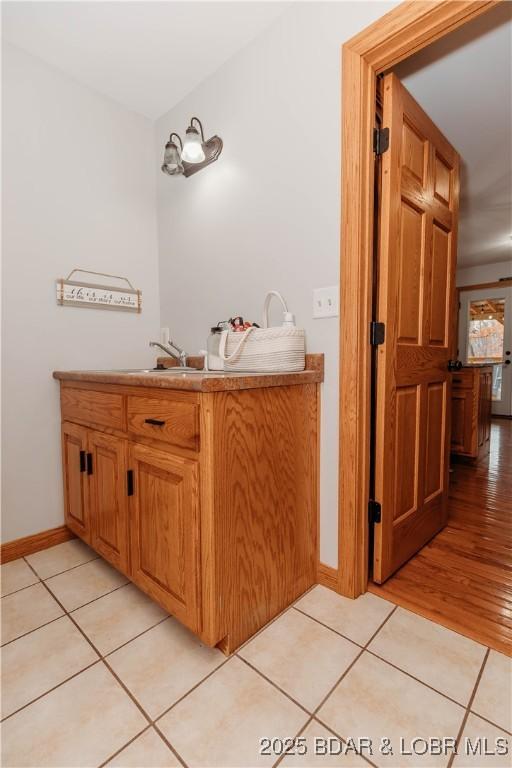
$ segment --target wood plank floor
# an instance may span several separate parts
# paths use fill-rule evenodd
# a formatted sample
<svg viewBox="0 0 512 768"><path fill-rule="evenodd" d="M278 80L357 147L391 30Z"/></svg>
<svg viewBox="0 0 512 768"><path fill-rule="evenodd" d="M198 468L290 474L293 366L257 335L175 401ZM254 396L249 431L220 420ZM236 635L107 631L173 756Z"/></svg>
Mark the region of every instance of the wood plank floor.
<svg viewBox="0 0 512 768"><path fill-rule="evenodd" d="M447 526L414 557L383 585L369 584L368 590L426 617L502 652L512 655L512 420L498 419L492 423L490 456L473 466L454 463L450 483L449 519Z"/></svg>

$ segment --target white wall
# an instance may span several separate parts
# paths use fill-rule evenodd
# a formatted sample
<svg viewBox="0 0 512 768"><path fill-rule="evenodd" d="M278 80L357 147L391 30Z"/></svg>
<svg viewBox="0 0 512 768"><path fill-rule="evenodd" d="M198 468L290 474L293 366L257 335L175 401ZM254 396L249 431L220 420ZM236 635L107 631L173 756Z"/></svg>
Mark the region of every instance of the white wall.
<svg viewBox="0 0 512 768"><path fill-rule="evenodd" d="M390 9L390 3L297 3L289 9L267 30L158 121L156 127L156 155L160 164L165 142L172 129L182 134L192 114L202 118L207 136L217 133L224 139L224 150L218 162L190 179L157 176L161 314L162 325L169 326L176 340L192 352L204 346L210 325L237 313L259 321L265 292L273 287L283 292L300 325L306 327L308 351L326 353L326 374L322 397L321 488L321 559L332 567L337 565L338 386L338 319L312 320L312 288L337 284L339 277L340 163L340 53L341 43Z"/></svg>
<svg viewBox="0 0 512 768"><path fill-rule="evenodd" d="M512 257L509 261L490 264L486 264L458 269L456 277L456 284L458 287L489 282L494 282L504 278L512 278Z"/></svg>
<svg viewBox="0 0 512 768"><path fill-rule="evenodd" d="M155 215L153 129L150 122L85 87L16 48L5 44L3 63L3 526L2 539L7 541L62 524L58 383L50 377L53 369L128 367L146 365L154 359L147 342L159 332L158 268ZM55 298L55 279L65 276L76 266L127 276L143 293L143 311L141 316L110 311L58 307Z"/></svg>

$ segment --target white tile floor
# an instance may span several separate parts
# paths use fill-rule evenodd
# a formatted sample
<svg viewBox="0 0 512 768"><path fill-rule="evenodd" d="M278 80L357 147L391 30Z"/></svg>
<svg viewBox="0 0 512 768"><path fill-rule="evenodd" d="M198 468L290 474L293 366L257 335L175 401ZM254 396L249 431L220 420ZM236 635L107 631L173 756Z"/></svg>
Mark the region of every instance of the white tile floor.
<svg viewBox="0 0 512 768"><path fill-rule="evenodd" d="M228 659L217 650L207 648L77 539L2 567L2 768L115 766L119 768L168 768L176 766L235 768L259 766L331 766L361 768L365 766L462 768L512 765L511 659L370 594L351 602L322 587L315 587ZM425 739L458 738L458 755L449 747L444 754L422 753ZM364 742L359 756L354 749L356 739L372 739L372 754ZM281 755L284 739L295 739L293 754ZM270 739L270 748L260 751L260 739ZM384 754L389 739L393 754Z"/></svg>

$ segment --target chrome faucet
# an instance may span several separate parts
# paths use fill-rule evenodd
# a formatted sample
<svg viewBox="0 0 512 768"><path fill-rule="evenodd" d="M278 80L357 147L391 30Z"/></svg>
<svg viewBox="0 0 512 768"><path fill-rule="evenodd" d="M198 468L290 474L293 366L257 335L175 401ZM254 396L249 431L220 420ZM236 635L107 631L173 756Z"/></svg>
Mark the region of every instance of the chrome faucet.
<svg viewBox="0 0 512 768"><path fill-rule="evenodd" d="M171 357L179 362L180 367L187 367L187 353L183 349L179 347L170 339L167 345L154 341L150 341L149 344L150 347L158 347Z"/></svg>

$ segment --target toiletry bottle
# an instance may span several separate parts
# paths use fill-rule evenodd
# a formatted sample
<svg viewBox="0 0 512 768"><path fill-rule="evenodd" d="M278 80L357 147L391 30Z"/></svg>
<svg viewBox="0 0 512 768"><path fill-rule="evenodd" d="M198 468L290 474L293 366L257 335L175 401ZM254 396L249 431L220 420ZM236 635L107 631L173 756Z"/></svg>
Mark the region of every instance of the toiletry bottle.
<svg viewBox="0 0 512 768"><path fill-rule="evenodd" d="M208 370L224 370L224 363L219 354L219 348L222 330L224 330L218 325L211 328L207 341L207 366Z"/></svg>

